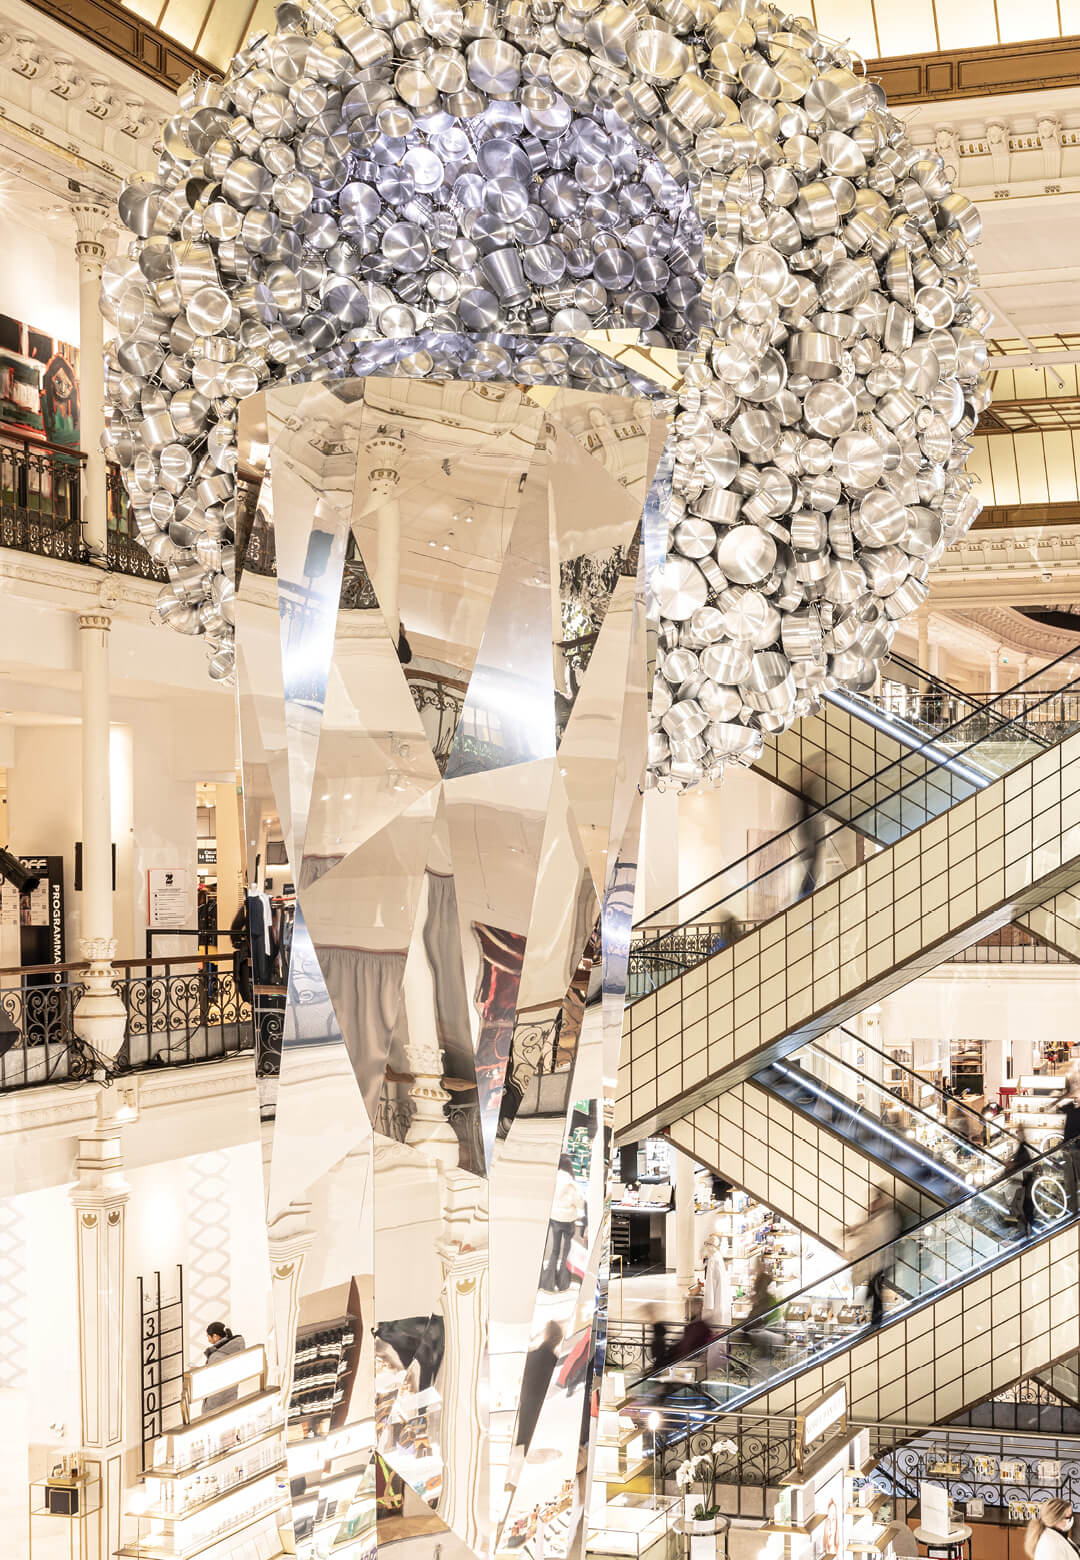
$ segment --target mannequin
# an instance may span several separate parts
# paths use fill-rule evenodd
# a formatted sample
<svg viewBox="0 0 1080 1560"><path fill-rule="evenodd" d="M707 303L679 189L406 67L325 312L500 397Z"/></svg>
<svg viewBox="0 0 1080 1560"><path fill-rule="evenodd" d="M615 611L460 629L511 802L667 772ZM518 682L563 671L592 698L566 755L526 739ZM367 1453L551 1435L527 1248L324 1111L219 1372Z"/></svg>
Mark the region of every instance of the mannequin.
<svg viewBox="0 0 1080 1560"><path fill-rule="evenodd" d="M733 1297L731 1283L722 1253L720 1236L712 1234L705 1240L705 1275L702 1305L702 1317L710 1326L731 1326Z"/></svg>

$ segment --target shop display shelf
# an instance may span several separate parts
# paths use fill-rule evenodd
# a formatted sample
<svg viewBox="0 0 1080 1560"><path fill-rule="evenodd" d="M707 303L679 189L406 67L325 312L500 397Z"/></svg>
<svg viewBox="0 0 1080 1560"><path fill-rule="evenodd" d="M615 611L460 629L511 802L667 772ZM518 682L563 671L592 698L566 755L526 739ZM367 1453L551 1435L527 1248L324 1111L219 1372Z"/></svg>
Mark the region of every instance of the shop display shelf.
<svg viewBox="0 0 1080 1560"><path fill-rule="evenodd" d="M286 1461L283 1456L279 1461L260 1469L246 1478L221 1488L202 1501L185 1507L179 1511L172 1511L162 1507L151 1507L143 1510L139 1515L144 1518L173 1523L183 1521L215 1505L225 1496L230 1496L238 1491L255 1484L267 1476L283 1471L286 1467Z"/></svg>

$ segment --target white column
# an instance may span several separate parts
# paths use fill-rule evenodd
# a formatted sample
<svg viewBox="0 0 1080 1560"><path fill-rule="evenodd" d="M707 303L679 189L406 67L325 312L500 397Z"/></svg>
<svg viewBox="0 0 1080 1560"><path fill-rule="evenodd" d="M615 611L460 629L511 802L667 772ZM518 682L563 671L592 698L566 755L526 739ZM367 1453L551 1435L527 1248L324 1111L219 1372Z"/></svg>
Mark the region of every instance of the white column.
<svg viewBox="0 0 1080 1560"><path fill-rule="evenodd" d="M400 507L397 499L391 496L383 502L377 512L378 547L377 562L372 583L392 641L396 644L400 630Z"/></svg>
<svg viewBox="0 0 1080 1560"><path fill-rule="evenodd" d="M1025 654L1021 653L1016 656L1016 686L1018 686L1027 679L1030 673L1030 666L1029 657Z"/></svg>
<svg viewBox="0 0 1080 1560"><path fill-rule="evenodd" d="M120 1137L114 1128L103 1127L79 1141L75 1183L70 1194L75 1209L78 1289L81 1438L84 1464L101 1476L101 1510L89 1520L87 1560L111 1560L119 1546L124 1484L124 1320L126 1283L124 1261L125 1209L130 1192L124 1176Z"/></svg>
<svg viewBox="0 0 1080 1560"><path fill-rule="evenodd" d="M462 1250L446 1241L437 1245L444 1276L440 1300L445 1332L441 1436L444 1470L437 1512L449 1528L471 1549L478 1549L485 1528L484 1447L488 1437L484 1364L487 1345L487 1321L488 1249Z"/></svg>
<svg viewBox="0 0 1080 1560"><path fill-rule="evenodd" d="M434 973L429 961L422 932L428 913L430 877L425 873L414 922L416 930L407 957L404 979L404 1003L408 1029L405 1057L414 1080L408 1090L408 1098L413 1104L413 1115L405 1141L447 1168L457 1168L460 1158L459 1140L443 1109L452 1099L442 1083L444 1057L438 1042L436 1019Z"/></svg>
<svg viewBox="0 0 1080 1560"><path fill-rule="evenodd" d="M999 652L995 650L990 654L988 667L989 675L989 691L992 696L1000 693L1000 667Z"/></svg>
<svg viewBox="0 0 1080 1560"><path fill-rule="evenodd" d="M110 216L105 207L90 203L78 203L71 207L77 230L76 251L79 268L79 316L81 445L87 456L81 499L83 538L94 560L104 564L107 556L107 520L105 459L101 444L105 426L104 403L104 340L103 321L98 302L103 267L107 254L102 237Z"/></svg>
<svg viewBox="0 0 1080 1560"><path fill-rule="evenodd" d="M917 660L919 667L924 670L928 670L929 652L929 614L923 614L917 620L918 643ZM920 678L920 691L925 692L927 685L925 679Z"/></svg>
<svg viewBox="0 0 1080 1560"><path fill-rule="evenodd" d="M688 1155L679 1149L673 1147L672 1152L675 1163L675 1182L676 1284L681 1291L687 1290L693 1281L696 1267L695 1255L694 1168L693 1162Z"/></svg>
<svg viewBox="0 0 1080 1560"><path fill-rule="evenodd" d="M74 1012L75 1033L106 1061L113 1061L124 1040L125 1008L112 986L111 960L118 951L113 929L108 637L112 619L103 611L78 616L82 689L82 846L81 953L91 963L84 990Z"/></svg>
<svg viewBox="0 0 1080 1560"><path fill-rule="evenodd" d="M308 1224L312 1206L309 1202L291 1202L289 1208L268 1227L268 1243L272 1280L272 1300L277 1368L277 1380L280 1386L282 1402L287 1405L291 1394L296 1338L300 1318L301 1280L305 1258L315 1239L315 1232Z"/></svg>

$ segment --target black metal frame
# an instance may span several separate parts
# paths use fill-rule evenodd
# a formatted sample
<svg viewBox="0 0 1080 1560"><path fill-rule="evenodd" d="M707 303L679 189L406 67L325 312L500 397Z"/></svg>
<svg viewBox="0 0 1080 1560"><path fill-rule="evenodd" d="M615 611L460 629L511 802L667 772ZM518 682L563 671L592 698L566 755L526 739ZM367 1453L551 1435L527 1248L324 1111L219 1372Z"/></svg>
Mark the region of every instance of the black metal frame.
<svg viewBox="0 0 1080 1560"><path fill-rule="evenodd" d="M144 1472L152 1466L152 1444L172 1424L166 1425L165 1413L180 1409L184 1371L184 1295L182 1266L178 1264L176 1270L177 1295L174 1299L162 1299L161 1271L155 1270L151 1286L140 1275L137 1280L139 1293L141 1370L140 1391L142 1410L141 1435L141 1465Z"/></svg>

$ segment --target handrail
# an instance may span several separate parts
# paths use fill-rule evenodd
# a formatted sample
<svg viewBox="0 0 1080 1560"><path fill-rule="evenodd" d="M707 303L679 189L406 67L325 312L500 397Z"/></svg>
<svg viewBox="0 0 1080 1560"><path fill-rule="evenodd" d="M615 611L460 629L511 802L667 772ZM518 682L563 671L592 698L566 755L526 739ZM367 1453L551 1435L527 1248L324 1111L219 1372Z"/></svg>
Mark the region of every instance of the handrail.
<svg viewBox="0 0 1080 1560"><path fill-rule="evenodd" d="M984 1161L988 1161L1000 1170L1002 1166L1001 1160L982 1146L972 1143L965 1139L945 1122L930 1115L919 1106L898 1100L911 1115L918 1117L959 1144ZM949 1166L939 1162L932 1153L922 1147L903 1139L914 1157L930 1161L941 1174L959 1186L965 1186L969 1184L965 1179ZM873 1085L893 1098L890 1091L852 1064L823 1052L828 1061L837 1067L843 1067L860 1079ZM824 1085L853 1120L857 1120L862 1107L839 1091L830 1089L828 1084ZM891 1137L901 1137L896 1131L871 1113L868 1124L878 1129L879 1135L887 1140ZM786 1062L797 1059L797 1052L795 1057L780 1059L767 1065L786 1071L789 1077L794 1069L784 1067ZM817 1081L812 1075L800 1068L803 1077ZM801 1050L814 1049L816 1043L812 1041ZM979 1190L984 1190L994 1183L989 1179ZM754 1081L759 1082L760 1074L754 1074ZM773 1089L774 1094L780 1091ZM765 1067L762 1072L769 1070ZM767 1082L764 1087L769 1087Z"/></svg>
<svg viewBox="0 0 1080 1560"><path fill-rule="evenodd" d="M910 761L912 757L918 757L928 747L936 745L953 730L972 717L965 716L927 739L902 759L894 760L847 790L831 798L829 802L812 809L796 824L778 832L740 857L726 864L686 893L696 892L719 876L764 851L791 832L792 827L801 827L814 818L829 812L839 803L877 781L890 770ZM665 911L676 906L687 894L681 893L652 911L635 925L643 927ZM1044 676L1049 669L1063 662L1076 659L1077 653L1075 649L1064 653L1039 672L1031 675L1025 682ZM1075 686L1080 688L1080 676L1060 688L1044 693L1039 702L1044 702ZM956 754L949 754L948 758L952 760L980 743L985 738L978 738ZM1013 696L1022 683L1007 692L994 697L1000 699ZM1017 724L1020 717L1013 717L1003 723L1003 727ZM900 794L913 782L908 780L894 795ZM990 702L978 708L985 711L992 707ZM672 931L674 926L659 929L665 932ZM842 828L850 826L841 822L837 827ZM936 767L944 767L942 763L935 761Z"/></svg>
<svg viewBox="0 0 1080 1560"><path fill-rule="evenodd" d="M725 1330L723 1334L726 1343L752 1334L762 1315L767 1315L781 1305L786 1307L805 1297L813 1299L825 1284L860 1264L871 1264L903 1241L910 1241L926 1228L942 1219L954 1219L978 1198L985 1198L1004 1182L1018 1175L1036 1175L1040 1166L1053 1159L1060 1161L1064 1150L1059 1146L1033 1157L1022 1169L1003 1169L1003 1174L946 1209L939 1209L875 1248L860 1253L856 1259L843 1261L837 1268L777 1301L771 1301L766 1311L746 1317ZM967 1279L944 1281L936 1293L911 1297L914 1304L932 1304L939 1295L967 1281ZM1046 1237L1080 1218L1080 1213L1070 1207L1064 1222L1056 1220L1044 1232ZM668 1367L706 1352L707 1346L673 1357L667 1363ZM650 1380L651 1372L639 1380L637 1387ZM847 1342L863 1337L861 1328ZM1009 1243L1009 1255L1015 1255L1018 1248ZM834 1352L830 1347L822 1350L821 1354ZM724 1412L723 1405L718 1405L718 1411Z"/></svg>
<svg viewBox="0 0 1080 1560"><path fill-rule="evenodd" d="M20 444L28 451L44 451L63 455L72 459L77 458L82 466L86 465L88 458L87 452L71 446L59 445L21 433L9 428L2 428L0 432L0 444L12 447Z"/></svg>
<svg viewBox="0 0 1080 1560"><path fill-rule="evenodd" d="M872 1051L879 1056L890 1066L898 1068L918 1083L920 1087L932 1089L939 1097L947 1101L950 1107L956 1107L964 1111L983 1127L987 1125L985 1118L954 1096L945 1095L943 1089L904 1064L897 1061L888 1053L841 1024L838 1029L841 1034ZM830 1031L819 1036L809 1044L825 1049L824 1044ZM1008 1128L1001 1126L998 1130L1002 1136L1011 1139L1014 1143L1018 1141ZM843 1062L854 1071L859 1072L851 1063ZM877 1082L867 1074L861 1074L873 1082ZM888 1087L881 1083L882 1088Z"/></svg>
<svg viewBox="0 0 1080 1560"><path fill-rule="evenodd" d="M680 894L636 923L635 929L648 926L656 917L677 904L691 893L695 893L720 876L791 835L795 829L804 827L809 820L835 808L838 802L875 783L890 769L909 762L926 748L938 744L948 731L963 723L959 721L911 751L905 758L893 761L875 774L867 777L857 785L831 799L828 804L813 809L800 820L712 874L692 889ZM727 899L743 893L777 869L777 865L790 865L790 857L788 861L771 866L748 880L739 888L731 891L684 923L655 927L656 937L649 941L658 941L678 930L680 925L698 921L711 910L715 909ZM980 737L947 756L950 764L954 762L972 749L978 747L986 738ZM924 784L925 775L914 776L892 793L892 797L902 796L911 786ZM1067 689L1080 687L1080 675L1062 688L1047 692L1041 702L1051 700ZM851 826L851 822L837 821L835 828L820 838L827 839ZM1021 723L1020 717L1014 717L1003 724L1003 728ZM1075 659L1077 651L1064 653L1058 660ZM936 768L948 767L946 763L937 763ZM986 784L991 783L991 776L986 776ZM873 803L864 810L873 811Z"/></svg>
<svg viewBox="0 0 1080 1560"><path fill-rule="evenodd" d="M212 962L216 960L232 961L234 953L230 950L192 954L162 955L150 958L111 959L110 964L112 969L125 969L156 966L166 964L173 965ZM79 961L60 964L44 964L0 969L0 979L33 974L85 973L91 968L89 961Z"/></svg>

